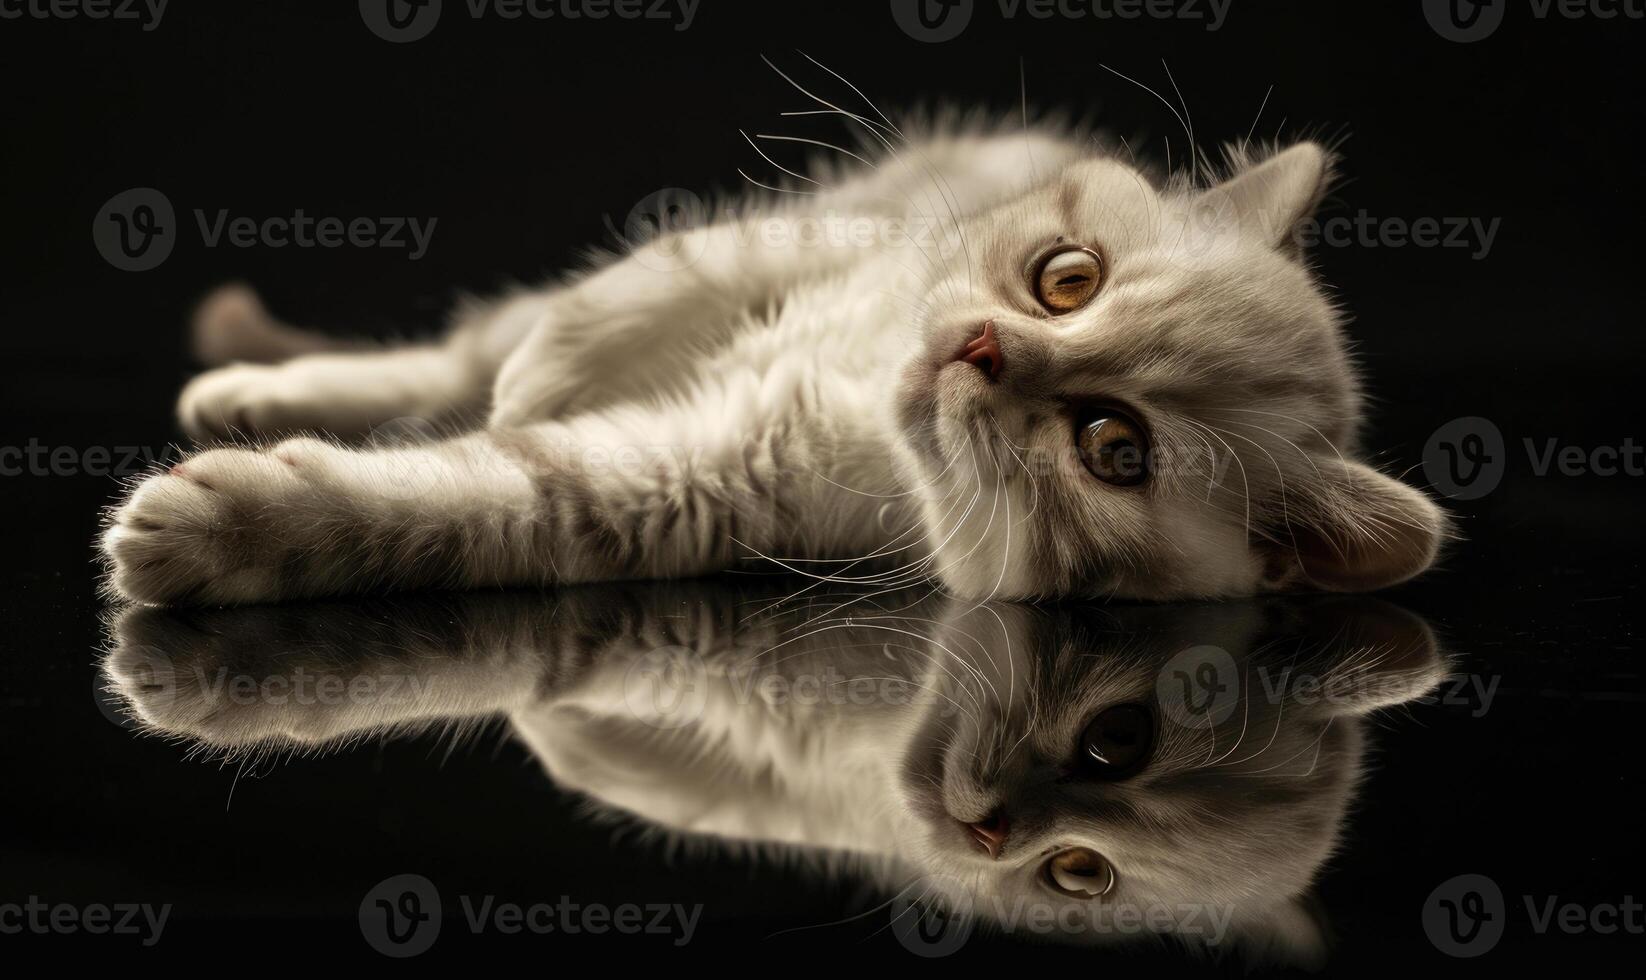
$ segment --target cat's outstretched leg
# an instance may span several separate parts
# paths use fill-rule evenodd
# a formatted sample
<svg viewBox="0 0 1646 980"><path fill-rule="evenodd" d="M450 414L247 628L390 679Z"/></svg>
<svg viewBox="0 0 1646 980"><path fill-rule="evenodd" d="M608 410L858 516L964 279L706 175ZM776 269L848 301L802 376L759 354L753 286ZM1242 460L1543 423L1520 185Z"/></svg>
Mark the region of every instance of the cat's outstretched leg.
<svg viewBox="0 0 1646 980"><path fill-rule="evenodd" d="M247 603L347 593L684 577L722 570L751 554L824 556L873 550L881 501L867 496L842 503L833 484L870 465L834 450L825 459L786 423L712 432L688 411L653 415L593 415L516 430L488 430L430 445L357 450L314 439L293 439L266 449L227 448L202 452L142 482L111 515L101 542L113 593L153 603ZM826 436L869 456L885 453L871 431L843 433L836 426ZM757 421L777 416L770 406L750 405L730 414ZM751 387L751 400L770 393Z"/></svg>
<svg viewBox="0 0 1646 980"><path fill-rule="evenodd" d="M510 304L472 313L442 341L396 347L332 338L279 323L272 318L249 289L231 285L207 297L196 315L193 332L196 354L205 362L226 364L193 379L180 394L177 412L182 429L195 440L208 441L313 431L348 437L361 436L392 420L407 418L440 421L479 414L486 404L493 375L503 356L490 334Z"/></svg>

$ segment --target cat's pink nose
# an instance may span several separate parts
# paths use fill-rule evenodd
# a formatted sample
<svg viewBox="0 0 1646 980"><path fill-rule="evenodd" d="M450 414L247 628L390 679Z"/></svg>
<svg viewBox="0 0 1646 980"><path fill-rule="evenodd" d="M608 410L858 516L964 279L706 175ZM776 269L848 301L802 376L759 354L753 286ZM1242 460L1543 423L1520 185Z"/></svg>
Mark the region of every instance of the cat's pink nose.
<svg viewBox="0 0 1646 980"><path fill-rule="evenodd" d="M998 858L1006 841L1009 831L1009 823L1003 811L996 810L983 820L966 824L974 842L989 854L991 858Z"/></svg>
<svg viewBox="0 0 1646 980"><path fill-rule="evenodd" d="M1004 367L1004 357L995 335L994 321L990 320L984 323L981 334L969 343L956 359L977 366L991 382L998 378Z"/></svg>

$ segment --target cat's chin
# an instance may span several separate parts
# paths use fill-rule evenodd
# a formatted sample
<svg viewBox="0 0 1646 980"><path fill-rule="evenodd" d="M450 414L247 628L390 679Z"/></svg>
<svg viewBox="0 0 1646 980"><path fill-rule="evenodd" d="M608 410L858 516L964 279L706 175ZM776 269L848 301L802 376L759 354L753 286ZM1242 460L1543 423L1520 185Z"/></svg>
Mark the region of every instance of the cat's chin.
<svg viewBox="0 0 1646 980"><path fill-rule="evenodd" d="M968 452L977 444L988 445L991 421L1000 411L996 388L975 367L962 363L933 364L925 358L917 358L904 367L894 399L895 415L906 444L913 449L922 464L940 470L946 468L956 455Z"/></svg>
<svg viewBox="0 0 1646 980"><path fill-rule="evenodd" d="M984 864L992 863L975 842L967 824L967 820L983 820L991 805L982 799L973 800L974 813L956 813L945 792L951 777L948 757L955 738L975 737L976 733L956 734L955 719L940 711L933 711L914 732L908 743L897 773L897 789L908 819L905 829L914 850L940 859L945 862L976 860Z"/></svg>

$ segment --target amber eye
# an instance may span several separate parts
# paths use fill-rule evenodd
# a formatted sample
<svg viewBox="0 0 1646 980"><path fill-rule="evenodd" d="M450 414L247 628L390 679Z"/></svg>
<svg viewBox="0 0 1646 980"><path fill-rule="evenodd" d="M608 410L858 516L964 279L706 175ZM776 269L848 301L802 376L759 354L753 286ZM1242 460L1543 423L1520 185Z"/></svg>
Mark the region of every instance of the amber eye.
<svg viewBox="0 0 1646 980"><path fill-rule="evenodd" d="M1037 300L1049 311L1055 314L1065 313L1083 306L1097 293L1102 284L1104 271L1101 258L1093 249L1069 248L1053 253L1043 261L1035 277L1035 291Z"/></svg>
<svg viewBox="0 0 1646 980"><path fill-rule="evenodd" d="M1077 421L1076 449L1086 469L1099 479L1116 486L1134 486L1142 483L1148 478L1149 444L1147 435L1141 426L1125 413L1111 408L1097 408L1086 411Z"/></svg>
<svg viewBox="0 0 1646 980"><path fill-rule="evenodd" d="M1069 897L1087 900L1101 897L1113 890L1118 878L1111 864L1101 855L1089 848L1077 847L1058 852L1049 859L1044 868L1044 878L1051 887Z"/></svg>

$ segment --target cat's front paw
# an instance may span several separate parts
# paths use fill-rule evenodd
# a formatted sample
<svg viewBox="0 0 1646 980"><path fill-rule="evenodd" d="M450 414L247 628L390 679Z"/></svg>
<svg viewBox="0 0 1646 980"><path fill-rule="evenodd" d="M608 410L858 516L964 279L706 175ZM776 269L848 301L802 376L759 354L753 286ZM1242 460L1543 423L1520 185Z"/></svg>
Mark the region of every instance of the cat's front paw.
<svg viewBox="0 0 1646 980"><path fill-rule="evenodd" d="M140 483L128 499L114 510L100 543L112 590L122 598L149 603L237 603L262 601L279 597L282 567L294 550L302 547L306 522L294 510L303 497L305 475L332 447L309 439L287 442L271 451L220 449L202 453Z"/></svg>

